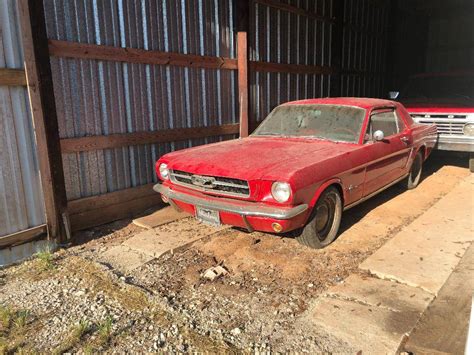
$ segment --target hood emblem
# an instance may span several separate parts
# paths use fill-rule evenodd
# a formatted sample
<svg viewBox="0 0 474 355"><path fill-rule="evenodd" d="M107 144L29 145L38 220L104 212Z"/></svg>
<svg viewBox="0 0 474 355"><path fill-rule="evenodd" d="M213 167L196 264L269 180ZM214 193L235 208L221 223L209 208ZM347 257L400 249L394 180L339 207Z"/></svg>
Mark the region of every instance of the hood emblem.
<svg viewBox="0 0 474 355"><path fill-rule="evenodd" d="M216 180L214 177L205 176L197 175L192 175L191 180L192 184L199 187L207 188L211 188L211 189L215 188L215 184Z"/></svg>

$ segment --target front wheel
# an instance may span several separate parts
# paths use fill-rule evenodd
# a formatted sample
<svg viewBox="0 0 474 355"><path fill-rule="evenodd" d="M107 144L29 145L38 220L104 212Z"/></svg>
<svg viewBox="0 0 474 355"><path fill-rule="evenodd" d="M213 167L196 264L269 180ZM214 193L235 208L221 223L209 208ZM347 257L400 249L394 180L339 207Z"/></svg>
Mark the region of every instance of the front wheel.
<svg viewBox="0 0 474 355"><path fill-rule="evenodd" d="M306 246L317 249L323 248L333 242L337 235L342 217L342 200L339 191L334 187L329 187L320 196L313 210L310 220L303 229L301 234L296 237L297 241Z"/></svg>

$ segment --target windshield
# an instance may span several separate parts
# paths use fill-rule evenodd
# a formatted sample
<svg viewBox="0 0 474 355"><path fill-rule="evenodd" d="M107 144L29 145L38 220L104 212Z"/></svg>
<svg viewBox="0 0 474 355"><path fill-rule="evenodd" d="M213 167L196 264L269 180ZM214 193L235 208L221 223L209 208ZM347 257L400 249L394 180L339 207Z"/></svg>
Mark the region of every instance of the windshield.
<svg viewBox="0 0 474 355"><path fill-rule="evenodd" d="M274 109L253 134L255 136L274 136L297 137L329 139L327 140L357 143L359 138L361 129L365 115L365 109L348 106L328 105L283 105Z"/></svg>
<svg viewBox="0 0 474 355"><path fill-rule="evenodd" d="M430 99L441 100L452 99L470 101L474 101L474 76L439 76L437 77L415 77L410 80L404 91L400 93L399 100L423 100Z"/></svg>

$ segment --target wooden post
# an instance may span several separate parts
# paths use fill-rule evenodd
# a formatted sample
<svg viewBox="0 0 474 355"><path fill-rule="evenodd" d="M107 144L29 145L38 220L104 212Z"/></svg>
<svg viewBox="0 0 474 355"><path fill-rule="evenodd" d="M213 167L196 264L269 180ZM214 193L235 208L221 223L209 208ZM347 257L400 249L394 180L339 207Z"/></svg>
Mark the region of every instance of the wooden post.
<svg viewBox="0 0 474 355"><path fill-rule="evenodd" d="M333 3L333 17L334 21L331 42L331 66L334 70L334 74L331 75L330 88L330 96L333 97L341 96L342 94L341 80L342 62L343 37L344 19L344 0L335 0Z"/></svg>
<svg viewBox="0 0 474 355"><path fill-rule="evenodd" d="M237 28L237 51L239 102L239 108L240 138L247 137L249 133L249 94L248 81L249 83L248 74L248 38L249 16L249 7L250 1L246 1L242 0L237 2L237 22L236 20Z"/></svg>
<svg viewBox="0 0 474 355"><path fill-rule="evenodd" d="M240 122L240 138L247 137L249 133L248 106L248 67L247 44L247 32L238 32L237 40L238 56L238 76L239 98Z"/></svg>
<svg viewBox="0 0 474 355"><path fill-rule="evenodd" d="M19 0L20 21L21 25L25 67L30 104L34 123L41 180L45 204L46 218L49 238L53 238L63 242L69 234L67 225L68 217L66 212L67 202L61 153L54 93L44 13L43 1L37 1Z"/></svg>

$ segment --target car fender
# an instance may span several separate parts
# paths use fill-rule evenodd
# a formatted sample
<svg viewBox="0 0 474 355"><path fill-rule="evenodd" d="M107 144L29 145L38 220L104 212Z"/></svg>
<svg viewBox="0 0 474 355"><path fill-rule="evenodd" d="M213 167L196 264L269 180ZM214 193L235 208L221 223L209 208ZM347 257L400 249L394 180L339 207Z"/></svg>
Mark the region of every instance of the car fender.
<svg viewBox="0 0 474 355"><path fill-rule="evenodd" d="M335 184L339 185L344 195L345 192L341 179L337 178L333 178L331 179L326 181L319 186L310 202L310 207L313 208L323 191L331 185ZM342 199L345 200L345 196L341 196Z"/></svg>

